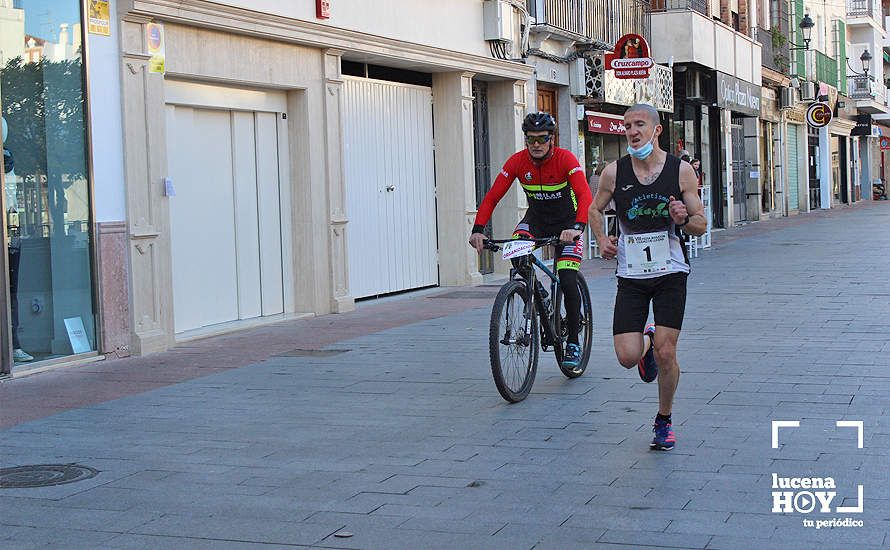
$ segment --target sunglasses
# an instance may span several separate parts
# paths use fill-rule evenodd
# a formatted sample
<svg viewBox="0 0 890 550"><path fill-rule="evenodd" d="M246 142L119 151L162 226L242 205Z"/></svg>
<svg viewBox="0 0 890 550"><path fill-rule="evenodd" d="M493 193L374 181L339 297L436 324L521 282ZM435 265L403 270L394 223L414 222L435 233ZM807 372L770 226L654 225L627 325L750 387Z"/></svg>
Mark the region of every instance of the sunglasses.
<svg viewBox="0 0 890 550"><path fill-rule="evenodd" d="M525 136L525 140L527 144L543 144L547 143L551 140L552 136L550 134L545 136Z"/></svg>

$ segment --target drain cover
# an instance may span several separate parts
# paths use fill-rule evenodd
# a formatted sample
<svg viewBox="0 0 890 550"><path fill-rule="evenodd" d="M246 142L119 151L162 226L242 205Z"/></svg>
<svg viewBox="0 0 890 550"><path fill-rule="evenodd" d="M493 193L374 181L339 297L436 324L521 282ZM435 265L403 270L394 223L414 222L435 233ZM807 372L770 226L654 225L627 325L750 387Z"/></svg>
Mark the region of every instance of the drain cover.
<svg viewBox="0 0 890 550"><path fill-rule="evenodd" d="M0 488L31 488L51 486L71 483L91 478L97 475L99 471L89 467L76 464L44 464L42 465L32 465L7 468L0 468Z"/></svg>
<svg viewBox="0 0 890 550"><path fill-rule="evenodd" d="M328 357L338 355L347 352L351 350L339 349L330 349L326 350L312 349L297 349L278 354L275 356L288 357Z"/></svg>

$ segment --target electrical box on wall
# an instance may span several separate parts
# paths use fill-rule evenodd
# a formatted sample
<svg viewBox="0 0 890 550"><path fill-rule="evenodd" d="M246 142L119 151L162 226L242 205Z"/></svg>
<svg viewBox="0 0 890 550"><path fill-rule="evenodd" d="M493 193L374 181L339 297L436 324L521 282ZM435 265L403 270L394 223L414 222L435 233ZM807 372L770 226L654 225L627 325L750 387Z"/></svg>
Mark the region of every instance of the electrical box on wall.
<svg viewBox="0 0 890 550"><path fill-rule="evenodd" d="M485 0L483 3L483 28L484 40L489 41L513 42L514 30L514 10L511 4L502 0Z"/></svg>
<svg viewBox="0 0 890 550"><path fill-rule="evenodd" d="M570 95L577 97L585 97L589 95L589 91L587 90L586 73L586 58L580 57L572 61L569 68Z"/></svg>

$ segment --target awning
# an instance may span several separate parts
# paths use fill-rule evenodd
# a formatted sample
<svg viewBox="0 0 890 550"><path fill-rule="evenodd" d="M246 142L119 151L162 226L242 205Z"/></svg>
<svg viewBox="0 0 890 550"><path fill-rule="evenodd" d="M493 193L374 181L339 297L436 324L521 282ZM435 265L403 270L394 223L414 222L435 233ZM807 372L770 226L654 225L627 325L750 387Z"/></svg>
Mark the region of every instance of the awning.
<svg viewBox="0 0 890 550"><path fill-rule="evenodd" d="M624 128L623 117L621 116L598 112L586 111L588 127L588 131L594 133L600 133L614 135L624 135Z"/></svg>

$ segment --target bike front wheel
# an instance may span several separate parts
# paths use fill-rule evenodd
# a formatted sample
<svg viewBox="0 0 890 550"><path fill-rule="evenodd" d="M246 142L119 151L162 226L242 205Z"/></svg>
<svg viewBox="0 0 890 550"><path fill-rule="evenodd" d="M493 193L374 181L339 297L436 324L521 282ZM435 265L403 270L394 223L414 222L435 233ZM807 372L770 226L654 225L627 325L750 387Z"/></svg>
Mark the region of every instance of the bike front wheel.
<svg viewBox="0 0 890 550"><path fill-rule="evenodd" d="M556 296L554 303L554 318L555 327L554 332L560 340L555 347L557 362L563 374L569 378L575 378L582 375L587 365L590 355L593 337L593 314L589 289L583 275L579 272L577 276L577 283L580 295L580 318L578 339L581 350L581 360L580 367L578 372L562 367L562 358L568 334L564 298L561 288L557 287Z"/></svg>
<svg viewBox="0 0 890 550"><path fill-rule="evenodd" d="M529 393L535 378L538 360L539 340L538 321L533 306L531 294L525 281L511 280L502 287L495 300L491 315L489 336L491 369L495 384L502 397L509 402L514 403L523 400Z"/></svg>

